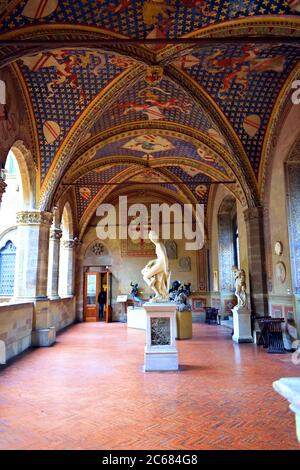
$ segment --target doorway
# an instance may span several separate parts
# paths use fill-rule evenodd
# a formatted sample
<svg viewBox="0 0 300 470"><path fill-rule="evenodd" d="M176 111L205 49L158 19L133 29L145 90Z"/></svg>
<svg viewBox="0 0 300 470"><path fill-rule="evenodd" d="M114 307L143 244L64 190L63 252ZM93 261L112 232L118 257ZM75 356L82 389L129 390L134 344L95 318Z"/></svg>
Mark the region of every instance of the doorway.
<svg viewBox="0 0 300 470"><path fill-rule="evenodd" d="M111 282L112 276L110 272L101 272L89 271L84 273L84 321L93 322L100 321L99 316L99 311L98 296L100 291L103 290L106 294L106 302L104 306L104 312L103 319L106 323L111 321Z"/></svg>

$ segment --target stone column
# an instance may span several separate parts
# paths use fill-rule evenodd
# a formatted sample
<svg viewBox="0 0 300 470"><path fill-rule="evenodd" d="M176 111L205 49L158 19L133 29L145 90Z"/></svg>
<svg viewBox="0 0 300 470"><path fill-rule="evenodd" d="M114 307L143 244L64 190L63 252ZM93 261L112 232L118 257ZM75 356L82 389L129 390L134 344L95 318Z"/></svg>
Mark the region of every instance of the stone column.
<svg viewBox="0 0 300 470"><path fill-rule="evenodd" d="M6 186L7 186L3 178L0 175L0 205L1 207L2 196L5 191Z"/></svg>
<svg viewBox="0 0 300 470"><path fill-rule="evenodd" d="M263 217L264 210L263 207L255 207L245 210L244 212L247 234L248 256L249 262L250 293L252 312L257 316L263 316L268 315L268 298L267 283L266 262L264 240Z"/></svg>
<svg viewBox="0 0 300 470"><path fill-rule="evenodd" d="M62 285L61 286L62 290L60 294L65 297L69 297L74 295L74 281L73 283L74 277L74 252L77 245L77 240L62 240L62 250L61 254L64 265L65 273L65 277L62 281Z"/></svg>
<svg viewBox="0 0 300 470"><path fill-rule="evenodd" d="M32 346L49 346L55 342L56 332L51 315L47 293L48 258L49 248L49 234L53 216L52 213L35 211L17 212L17 218L18 230L17 234L18 240L16 258L16 267L15 288L14 295L16 300L23 300L32 301L34 306L32 341Z"/></svg>
<svg viewBox="0 0 300 470"><path fill-rule="evenodd" d="M57 227L53 227L50 229L49 252L49 256L48 279L48 295L51 300L59 299L58 291L59 273L60 244L60 240L62 236L62 230Z"/></svg>
<svg viewBox="0 0 300 470"><path fill-rule="evenodd" d="M48 264L49 242L49 234L53 216L52 213L35 211L18 212L16 216L18 228L17 234L18 238L18 245L16 260L15 297L28 300L47 299L47 286Z"/></svg>

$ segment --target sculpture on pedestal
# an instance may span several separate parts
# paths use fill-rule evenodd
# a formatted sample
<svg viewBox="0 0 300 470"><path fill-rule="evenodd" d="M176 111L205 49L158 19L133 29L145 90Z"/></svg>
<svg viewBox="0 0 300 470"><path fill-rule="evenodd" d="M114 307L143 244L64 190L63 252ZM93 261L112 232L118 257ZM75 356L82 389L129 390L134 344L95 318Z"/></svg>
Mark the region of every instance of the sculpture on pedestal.
<svg viewBox="0 0 300 470"><path fill-rule="evenodd" d="M232 309L233 317L233 325L234 333L232 337L232 340L239 343L244 342L253 342L252 333L251 322L251 318L250 311L247 306L246 278L245 271L234 266L233 265L232 270L234 272L235 284L235 294L237 298L237 305Z"/></svg>
<svg viewBox="0 0 300 470"><path fill-rule="evenodd" d="M247 306L247 302L246 281L246 277L244 269L240 269L233 265L232 270L234 272L235 284L235 293L238 302L237 305L238 308Z"/></svg>
<svg viewBox="0 0 300 470"><path fill-rule="evenodd" d="M139 292L139 290L138 283L134 283L131 281L130 285L132 288L130 295L131 295L134 301L141 305L142 304L144 303L144 300L140 298L138 294Z"/></svg>
<svg viewBox="0 0 300 470"><path fill-rule="evenodd" d="M172 282L172 287L169 291L169 300L176 303L177 309L179 311L191 311L191 305L188 300L191 294L191 283L185 284L181 284L181 282L177 280L176 280Z"/></svg>
<svg viewBox="0 0 300 470"><path fill-rule="evenodd" d="M169 299L169 291L170 277L171 273L169 271L167 254L166 249L164 245L159 239L158 235L153 231L149 231L149 239L155 244L157 259L151 260L145 267L141 272L144 280L149 287L154 291L155 295L149 302L167 302Z"/></svg>

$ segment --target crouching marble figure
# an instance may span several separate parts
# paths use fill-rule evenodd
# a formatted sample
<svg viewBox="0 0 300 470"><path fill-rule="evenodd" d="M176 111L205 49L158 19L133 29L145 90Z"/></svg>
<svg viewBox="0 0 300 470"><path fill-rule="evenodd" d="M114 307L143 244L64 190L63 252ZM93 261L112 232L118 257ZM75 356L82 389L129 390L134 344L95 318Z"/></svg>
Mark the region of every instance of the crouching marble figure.
<svg viewBox="0 0 300 470"><path fill-rule="evenodd" d="M253 342L251 331L251 318L250 311L247 306L246 278L245 272L243 269L239 269L235 266L233 266L232 270L234 274L235 282L235 294L237 298L237 305L232 309L233 317L233 325L234 333L232 339L236 342Z"/></svg>
<svg viewBox="0 0 300 470"><path fill-rule="evenodd" d="M149 231L149 239L155 244L156 250L157 259L152 260L144 267L142 271L143 278L147 285L154 291L155 295L149 302L167 302L169 299L169 290L170 278L171 274L168 267L168 261L166 249L163 243L159 239L157 235L154 231Z"/></svg>

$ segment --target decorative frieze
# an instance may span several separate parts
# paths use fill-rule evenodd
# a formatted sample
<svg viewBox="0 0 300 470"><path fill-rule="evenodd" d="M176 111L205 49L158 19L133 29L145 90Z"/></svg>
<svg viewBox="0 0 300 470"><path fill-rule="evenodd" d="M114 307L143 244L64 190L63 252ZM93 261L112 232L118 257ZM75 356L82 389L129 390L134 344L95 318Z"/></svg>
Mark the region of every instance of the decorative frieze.
<svg viewBox="0 0 300 470"><path fill-rule="evenodd" d="M51 225L53 220L53 214L49 212L31 211L21 211L23 212L18 212L16 215L16 220L17 224L22 225Z"/></svg>

